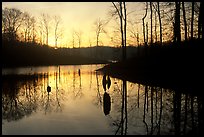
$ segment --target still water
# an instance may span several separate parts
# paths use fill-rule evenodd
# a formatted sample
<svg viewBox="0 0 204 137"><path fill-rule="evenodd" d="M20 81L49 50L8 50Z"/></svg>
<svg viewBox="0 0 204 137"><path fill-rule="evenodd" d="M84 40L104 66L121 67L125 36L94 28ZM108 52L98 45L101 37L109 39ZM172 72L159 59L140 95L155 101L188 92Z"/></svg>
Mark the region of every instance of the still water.
<svg viewBox="0 0 204 137"><path fill-rule="evenodd" d="M201 113L203 113L203 99L198 96L193 96L176 92L169 89L165 89L158 87L153 87L136 83L133 83L104 75L95 71L95 70L104 66L99 64L97 65L75 65L36 67L30 67L11 69L2 69L2 135L9 135L13 134L18 135L67 135L81 135L101 135L163 135L186 134L200 134L203 127L203 117ZM48 86L51 87L51 91L49 92Z"/></svg>

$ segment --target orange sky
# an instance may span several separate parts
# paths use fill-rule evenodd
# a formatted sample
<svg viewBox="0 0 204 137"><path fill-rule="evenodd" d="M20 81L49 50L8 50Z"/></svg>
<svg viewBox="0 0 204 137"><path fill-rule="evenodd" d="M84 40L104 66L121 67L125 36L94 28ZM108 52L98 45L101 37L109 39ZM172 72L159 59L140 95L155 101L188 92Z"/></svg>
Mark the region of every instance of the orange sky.
<svg viewBox="0 0 204 137"><path fill-rule="evenodd" d="M111 2L2 2L2 8L6 7L11 8L15 8L19 9L24 12L28 12L29 14L35 16L37 20L38 19L42 13L47 13L51 16L52 16L56 15L61 17L63 22L61 23L61 27L63 27L63 38L59 39L59 43L61 46L72 47L72 34L73 30L80 31L82 32L81 39L81 47L89 46L91 44L92 46L96 45L96 34L94 30L94 22L99 18L103 20L103 19L107 19L109 18L108 14L111 9L113 9L112 6L113 6ZM132 10L136 11L132 13L131 14L129 14L135 18L134 21L141 21L142 15L143 17L144 2L137 2L133 3L127 3L128 11L129 12L134 11ZM112 21L105 28L108 33L109 36L105 35L106 34L101 34L100 39L102 41L103 45L110 45L111 47L111 39L112 35L111 33L114 28L116 25L114 20L112 18ZM54 33L51 33L49 39L49 45L55 46L54 45ZM141 27L137 27L136 29L141 32L142 32ZM78 46L76 42L75 47L77 47ZM77 42L77 39L74 41ZM130 15L129 19L131 19Z"/></svg>

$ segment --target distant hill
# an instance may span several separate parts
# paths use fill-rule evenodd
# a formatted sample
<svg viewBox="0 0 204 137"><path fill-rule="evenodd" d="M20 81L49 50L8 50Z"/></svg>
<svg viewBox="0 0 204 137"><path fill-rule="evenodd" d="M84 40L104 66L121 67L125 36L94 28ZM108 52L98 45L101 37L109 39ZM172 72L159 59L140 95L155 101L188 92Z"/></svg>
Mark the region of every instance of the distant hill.
<svg viewBox="0 0 204 137"><path fill-rule="evenodd" d="M20 42L10 43L12 42L3 41L2 44L2 67L7 67L28 66L34 66L55 65L68 65L89 64L99 64L108 63L114 61L119 61L121 58L121 52L122 54L121 48L117 48L106 46L91 47L85 48L60 48L56 49L51 47L45 46L46 45L42 46L36 44ZM127 47L128 58L135 55L137 51L137 47Z"/></svg>

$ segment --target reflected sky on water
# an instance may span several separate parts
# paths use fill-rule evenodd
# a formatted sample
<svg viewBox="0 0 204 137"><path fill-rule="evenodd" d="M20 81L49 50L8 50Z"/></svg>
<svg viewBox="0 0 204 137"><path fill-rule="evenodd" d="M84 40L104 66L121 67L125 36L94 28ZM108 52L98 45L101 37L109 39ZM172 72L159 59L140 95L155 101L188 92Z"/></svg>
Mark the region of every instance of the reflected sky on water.
<svg viewBox="0 0 204 137"><path fill-rule="evenodd" d="M203 127L203 97L193 96L189 94L184 94L167 89L134 83L104 75L95 71L97 69L103 67L103 65L80 65L74 66L66 65L64 66L27 67L23 68L9 69L2 69L2 134L17 134L21 135L26 134L45 134L54 135L71 134L96 135L100 134L111 135L153 135L196 134L200 134ZM51 86L51 91L48 92L47 86Z"/></svg>

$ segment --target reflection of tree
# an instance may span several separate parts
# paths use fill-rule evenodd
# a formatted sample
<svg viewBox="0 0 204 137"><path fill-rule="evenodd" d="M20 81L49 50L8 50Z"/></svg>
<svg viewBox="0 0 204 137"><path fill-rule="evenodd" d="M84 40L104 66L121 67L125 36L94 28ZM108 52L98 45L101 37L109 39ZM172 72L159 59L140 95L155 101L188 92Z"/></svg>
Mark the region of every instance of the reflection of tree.
<svg viewBox="0 0 204 137"><path fill-rule="evenodd" d="M45 106L45 114L47 114L47 112L51 112L50 98L50 92L47 92L47 100Z"/></svg>
<svg viewBox="0 0 204 137"><path fill-rule="evenodd" d="M90 75L90 84L89 88L91 89L92 85L91 87L92 83L92 74L93 76L92 72L93 74L92 69L92 65L89 67L91 68Z"/></svg>
<svg viewBox="0 0 204 137"><path fill-rule="evenodd" d="M155 134L160 135L162 112L163 107L162 96L162 88L154 87L145 85L145 90L144 105L143 122L146 128L146 134L149 135L153 135ZM148 92L150 92L150 102L148 105L149 95L148 97ZM148 112L148 106L150 106L150 112ZM151 121L147 120L146 116L148 116L148 120L149 118L150 120ZM158 111L158 107L159 109L159 114ZM160 92L160 96L159 94ZM158 118L159 116L159 120ZM161 101L158 101L159 100Z"/></svg>
<svg viewBox="0 0 204 137"><path fill-rule="evenodd" d="M59 110L62 111L61 106L58 95L59 93L58 94L59 91L58 84L57 80L58 81L57 75L58 77L57 71L55 75L56 77L55 81L56 79L56 99L57 104L56 107L57 105L56 110L57 111ZM60 81L60 70L59 72L59 83ZM59 69L60 69L60 68L59 67Z"/></svg>
<svg viewBox="0 0 204 137"><path fill-rule="evenodd" d="M22 119L26 114L27 116L29 115L34 111L37 109L36 102L36 96L35 92L36 90L34 87L36 85L36 81L38 78L38 77L34 75L32 78L24 76L19 76L13 75L15 76L4 76L2 87L2 117L3 119L7 119L9 121ZM30 81L29 83L32 83L33 81L33 87L26 81ZM19 81L19 79L22 79L22 81ZM32 94L32 90L34 91Z"/></svg>
<svg viewBox="0 0 204 137"><path fill-rule="evenodd" d="M8 121L21 119L23 117L23 113L21 108L20 107L22 106L19 106L18 101L19 101L17 97L18 93L18 89L15 88L17 83L14 82L16 81L11 81L9 86L10 88L10 90L5 91L3 88L2 103L2 115L3 119L7 119Z"/></svg>
<svg viewBox="0 0 204 137"><path fill-rule="evenodd" d="M123 80L122 89L122 97L121 112L121 119L117 129L115 133L115 136L119 131L120 129L120 134L122 135L126 135L127 133L127 126L128 128L127 123L128 123L127 112L127 81Z"/></svg>
<svg viewBox="0 0 204 137"><path fill-rule="evenodd" d="M99 86L98 73L96 71L96 76L97 90L97 97L99 101L99 105L102 105L102 99L100 93ZM98 104L98 103L97 102L97 104Z"/></svg>
<svg viewBox="0 0 204 137"><path fill-rule="evenodd" d="M45 87L47 87L45 91L44 90L44 95L45 95L43 99L45 101L44 108L45 114L47 114L49 112L50 113L55 105L53 102L54 102L52 98L50 97L53 97L49 95L54 93L51 92L53 92L52 89L54 88L49 85L51 81L50 79L52 78L49 78L53 75L51 73L50 75L48 71L47 77L48 75L47 80L47 86Z"/></svg>
<svg viewBox="0 0 204 137"><path fill-rule="evenodd" d="M160 127L161 123L162 111L162 92L163 92L161 87L160 96L160 110L159 119L158 126L158 130L157 134L160 135Z"/></svg>
<svg viewBox="0 0 204 137"><path fill-rule="evenodd" d="M174 109L174 114L173 112L174 116L173 114L174 118L175 130L175 135L180 135L180 131L181 131L180 127L181 119L180 120L181 116L181 93L179 92L175 92L173 101Z"/></svg>
<svg viewBox="0 0 204 137"><path fill-rule="evenodd" d="M76 69L75 65L74 67L73 74L73 86L72 84L73 88L73 94L74 98L73 96L74 99L79 98L81 98L83 95L82 90L81 75L81 70L80 69ZM80 87L76 88L77 84L79 86Z"/></svg>
<svg viewBox="0 0 204 137"><path fill-rule="evenodd" d="M75 92L75 88L76 78L76 72L74 68L73 75L73 92Z"/></svg>
<svg viewBox="0 0 204 137"><path fill-rule="evenodd" d="M204 100L203 96L199 96L197 97L198 111L198 135L201 134L203 134L204 120L203 118L204 114L204 107L203 109L204 105Z"/></svg>
<svg viewBox="0 0 204 137"><path fill-rule="evenodd" d="M173 102L174 108L174 126L175 130L174 131L175 135L197 135L203 134L203 130L202 132L203 126L203 117L199 117L202 115L203 115L203 97L196 96L188 94L181 94L181 92L179 91L175 91L174 94L174 98Z"/></svg>
<svg viewBox="0 0 204 137"><path fill-rule="evenodd" d="M24 116L28 116L33 112L37 110L37 109L41 111L41 110L45 111L45 113L53 111L53 107L57 106L57 111L62 110L60 100L64 99L63 95L64 93L58 90L58 77L56 74L56 95L55 92L54 87L52 87L52 91L48 94L47 89L48 79L52 79L47 77L49 77L53 75L53 74L49 75L46 73L42 73L44 74L14 75L9 75L3 76L2 87L2 119L5 119L9 121L17 120L23 118Z"/></svg>
<svg viewBox="0 0 204 137"><path fill-rule="evenodd" d="M140 84L138 84L138 96L137 94L138 98L138 103L137 101L138 105L138 109L139 107L139 99L140 93L139 95L140 88Z"/></svg>
<svg viewBox="0 0 204 137"><path fill-rule="evenodd" d="M186 135L190 134L193 135L200 135L203 131L203 97L201 96L193 96L190 94L185 94L179 91L175 91L168 89L163 89L163 88L127 82L111 77L112 84L110 90L106 90L111 98L111 112L105 117L110 121L110 125L114 130L115 134L141 134L156 135L175 134ZM36 110L44 112L46 109L46 113L53 111L62 111L63 107L63 101L70 97L68 94L73 93L63 89L59 83L59 74L57 71L48 75L46 73L22 76L24 75L3 76L2 87L2 119L10 121L17 120L29 115ZM96 79L92 82L98 85L97 87L91 86L90 91L94 90L97 95L97 107L101 101L100 107L105 103L103 95L105 93L102 87L102 81L103 75L98 75L96 72ZM81 72L81 78L78 76L78 72L76 70L75 88L78 92L78 86L83 91L83 81L80 85L80 80L83 76ZM72 89L72 79L67 80L67 73L61 72L61 83L68 85L70 82ZM51 82L52 90L48 95L47 89L48 77ZM71 87L66 87L64 88L68 89ZM109 108L109 105L104 106ZM87 85L89 88L89 81ZM143 124L143 117L145 122Z"/></svg>
<svg viewBox="0 0 204 137"><path fill-rule="evenodd" d="M202 133L203 125L203 117L202 119L203 111L203 98L183 93L179 91L175 91L158 87L136 84L137 85L136 89L131 83L128 87L129 91L128 96L124 96L127 94L127 85L121 80L123 83L120 91L120 86L116 85L120 82L114 82L114 89L111 95L113 98L113 111L110 116L112 119L112 126L116 127L115 134L120 134L122 135L127 134L132 134L133 126L136 131L144 131L142 133L149 135L178 134L182 135L189 134L197 134ZM143 105L139 105L142 101ZM122 95L119 98L118 94ZM127 128L129 129L128 133L127 132ZM128 102L128 107L126 106ZM137 91L134 93L132 92ZM118 99L121 98L121 100Z"/></svg>

